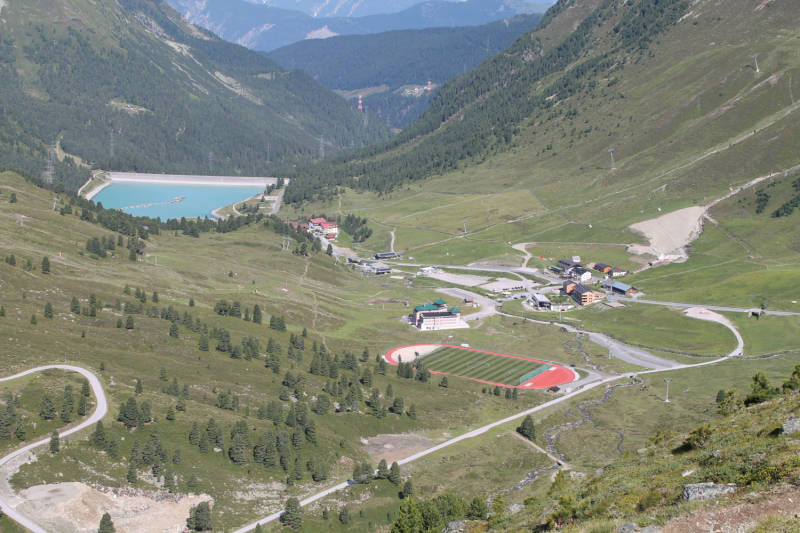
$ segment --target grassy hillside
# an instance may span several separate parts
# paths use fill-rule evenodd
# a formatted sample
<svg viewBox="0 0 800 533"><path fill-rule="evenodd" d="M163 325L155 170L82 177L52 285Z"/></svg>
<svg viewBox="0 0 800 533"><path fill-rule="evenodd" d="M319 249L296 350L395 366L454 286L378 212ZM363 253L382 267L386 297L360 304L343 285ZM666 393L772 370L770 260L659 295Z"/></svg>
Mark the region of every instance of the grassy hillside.
<svg viewBox="0 0 800 533"><path fill-rule="evenodd" d="M309 163L318 154L319 136L324 136L330 154L354 144L359 146L388 138L385 129L376 121L367 125L350 106L299 71L288 72L269 59L185 23L177 12L159 0L129 0L94 3L81 0L65 0L57 2L7 2L2 9L4 22L0 30L0 108L0 165L6 168L20 168L38 176L44 169L51 141L57 143L56 180L75 188L88 177L87 166L104 169L158 172L266 175L281 167Z"/></svg>
<svg viewBox="0 0 800 533"><path fill-rule="evenodd" d="M280 507L287 496L308 494L352 476L354 461L375 461L364 448L360 438L413 431L434 442L545 401L546 393L524 391L517 402L482 392L482 384L452 377L446 390L434 379L428 383L400 378L391 370L381 376L374 357L392 347L420 341L420 335L399 320L409 309L404 302L432 301L441 295L433 290L405 288L405 280L364 278L321 253L305 257L279 250L280 237L271 226L253 222L231 232L202 232L196 239L173 230L150 234L144 242L145 255L132 262L124 244L129 238L79 216L52 211L53 192L36 187L11 172L0 174L0 219L3 251L0 332L16 356L0 360L4 376L40 364L66 360L99 372L113 409L104 421L107 433L119 437L119 460L87 442L88 433L67 441L62 454L40 456L39 462L22 469L13 482L16 487L69 480L125 485L133 445L143 446L155 431L170 455L179 449L183 462L171 465L178 479L177 492L203 491L215 498L214 527L232 528ZM454 335L450 342L550 359L572 360L574 356L561 345L571 336L554 328L507 319L481 322L471 329L440 333ZM252 454L261 434L290 437L299 428L261 418L258 410L278 401L287 417L290 407L307 406L306 423L314 419L317 445L300 440L300 449L289 448L283 455L328 468L328 481L313 482L307 469L293 487L285 485L288 474L279 465L263 467ZM21 393L27 406L20 414L32 433L42 389L52 390L60 413L62 382L44 388L45 377L29 392L27 382L5 384L4 389ZM148 402L154 421L131 434L116 420L120 405L132 398ZM195 421L203 428L212 417L221 429L223 451L204 454L187 437ZM334 393L329 399L344 407L348 392L361 393L357 412L318 414L310 410L323 388ZM249 432L243 464L235 464L228 455L236 422L245 422ZM337 379L308 372L321 347L338 358ZM263 325L215 312L216 303L239 301L242 314L251 316L256 304L264 312ZM104 258L86 249L87 239L112 237L124 242ZM395 512L400 503L388 482L375 513ZM529 463L516 465L486 487L499 487L523 474ZM304 380L287 391L298 401L280 399L288 371ZM214 331L227 330L234 352L219 351ZM161 489L144 466L139 472L138 488ZM385 418L376 417L398 397L405 398L404 414L387 413ZM343 368L346 352L360 359L366 347L370 356L353 370ZM246 336L259 342L251 361L241 349ZM239 401L237 409L217 407L224 392ZM286 332L268 327L272 316L285 318ZM281 347L276 366L267 350L271 339ZM166 418L169 408L177 408L186 385L187 396L172 422ZM300 338L305 327L304 349L290 348L291 337ZM49 257L50 274L42 274L41 265L43 257ZM179 396L163 392L177 379ZM488 456L479 464L488 469L498 458ZM374 388L382 395L378 403L368 401ZM421 485L437 477L435 464ZM43 316L46 304L52 305L53 319ZM199 348L204 334L210 344L207 352ZM135 395L136 379L142 379L142 394ZM186 486L194 473L198 480L197 488ZM78 300L78 313L71 312L72 297ZM144 293L145 304L135 298L138 288ZM359 383L370 370L371 384ZM160 318L172 306L172 319ZM407 414L413 403L417 419Z"/></svg>

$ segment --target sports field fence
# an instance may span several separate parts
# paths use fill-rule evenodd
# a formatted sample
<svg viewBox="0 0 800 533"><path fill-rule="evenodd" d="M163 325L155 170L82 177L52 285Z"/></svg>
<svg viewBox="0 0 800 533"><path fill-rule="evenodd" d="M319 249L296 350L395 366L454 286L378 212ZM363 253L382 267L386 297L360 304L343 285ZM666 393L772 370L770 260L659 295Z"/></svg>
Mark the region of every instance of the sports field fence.
<svg viewBox="0 0 800 533"><path fill-rule="evenodd" d="M524 383L546 371L554 367L548 364L544 364L536 369L532 371L527 373L519 378L519 383L520 385Z"/></svg>

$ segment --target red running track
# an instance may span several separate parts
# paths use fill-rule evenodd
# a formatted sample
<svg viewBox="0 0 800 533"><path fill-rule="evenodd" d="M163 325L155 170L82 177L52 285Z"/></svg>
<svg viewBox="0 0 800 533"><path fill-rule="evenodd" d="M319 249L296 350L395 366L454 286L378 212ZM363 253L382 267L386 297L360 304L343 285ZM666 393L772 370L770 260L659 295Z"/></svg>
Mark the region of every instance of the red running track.
<svg viewBox="0 0 800 533"><path fill-rule="evenodd" d="M435 346L457 348L463 350L489 354L497 356L536 362L553 366L552 368L517 386L510 386L506 384L493 382L462 376L457 376L479 382L504 387L510 387L524 389L546 389L554 386L558 386L575 381L578 377L574 371L567 367L549 362L523 357L458 346L442 344ZM386 353L384 357L386 361L393 365L397 365L398 361L393 357L399 351L420 346L431 346L431 344L415 344L397 347L390 350ZM434 374L439 374L448 375L446 372L430 371Z"/></svg>

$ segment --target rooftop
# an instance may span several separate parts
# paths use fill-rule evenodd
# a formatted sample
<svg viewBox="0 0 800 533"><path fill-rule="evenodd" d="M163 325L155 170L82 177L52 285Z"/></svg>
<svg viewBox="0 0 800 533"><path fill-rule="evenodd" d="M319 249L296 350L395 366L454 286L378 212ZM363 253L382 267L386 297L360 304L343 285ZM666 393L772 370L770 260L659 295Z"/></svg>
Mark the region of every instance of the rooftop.
<svg viewBox="0 0 800 533"><path fill-rule="evenodd" d="M439 306L446 305L446 301L440 298L433 302L433 303Z"/></svg>
<svg viewBox="0 0 800 533"><path fill-rule="evenodd" d="M613 288L618 290L627 291L632 289L633 288L629 285L623 283L617 282L613 283Z"/></svg>

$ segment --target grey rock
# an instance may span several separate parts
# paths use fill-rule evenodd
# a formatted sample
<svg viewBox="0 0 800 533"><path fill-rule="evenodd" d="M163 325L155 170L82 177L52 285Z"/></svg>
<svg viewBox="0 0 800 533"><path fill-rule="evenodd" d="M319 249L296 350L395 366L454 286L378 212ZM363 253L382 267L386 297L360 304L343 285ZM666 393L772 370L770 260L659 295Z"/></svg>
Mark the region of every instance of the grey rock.
<svg viewBox="0 0 800 533"><path fill-rule="evenodd" d="M449 522L443 530L442 533L460 533L465 531L466 522L464 519L459 521L455 521Z"/></svg>
<svg viewBox="0 0 800 533"><path fill-rule="evenodd" d="M638 531L641 529L634 523L629 522L617 527L616 530L619 533L633 533Z"/></svg>
<svg viewBox="0 0 800 533"><path fill-rule="evenodd" d="M715 458L719 456L721 452L721 450L717 450L713 452L712 452L711 456Z"/></svg>
<svg viewBox="0 0 800 533"><path fill-rule="evenodd" d="M782 424L782 431L784 434L788 434L800 432L800 418L796 417L791 417Z"/></svg>
<svg viewBox="0 0 800 533"><path fill-rule="evenodd" d="M661 530L655 526L651 525L647 526L641 530L641 533L661 533Z"/></svg>
<svg viewBox="0 0 800 533"><path fill-rule="evenodd" d="M524 508L524 505L523 505L519 503L513 503L509 505L508 506L505 512L508 514L515 514L517 513Z"/></svg>
<svg viewBox="0 0 800 533"><path fill-rule="evenodd" d="M736 485L730 484L732 485L717 484L708 482L704 483L688 484L684 486L683 499L690 501L700 501L713 499L725 494L732 493L736 491Z"/></svg>

